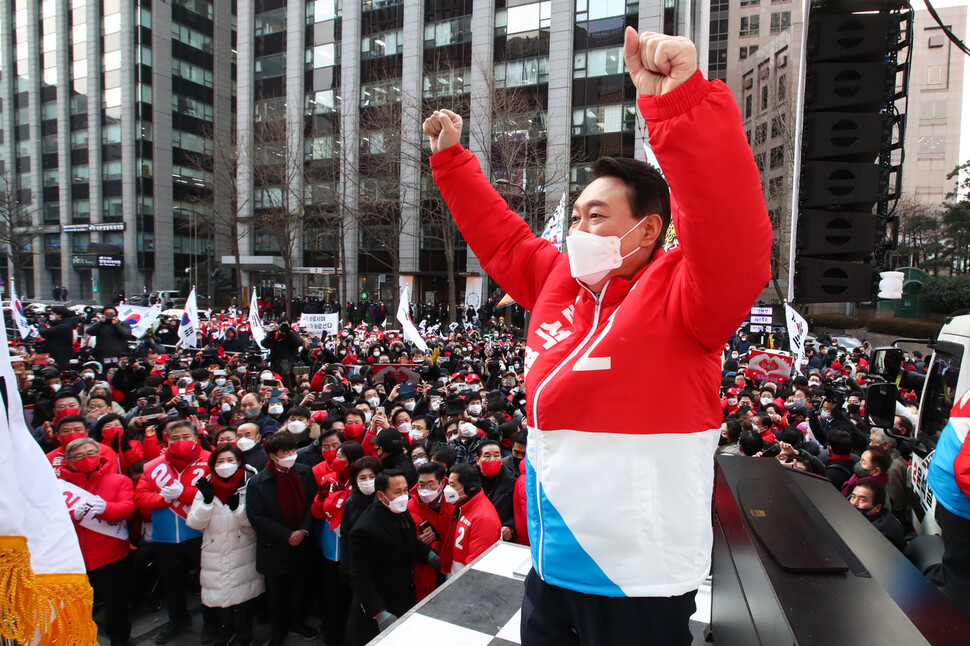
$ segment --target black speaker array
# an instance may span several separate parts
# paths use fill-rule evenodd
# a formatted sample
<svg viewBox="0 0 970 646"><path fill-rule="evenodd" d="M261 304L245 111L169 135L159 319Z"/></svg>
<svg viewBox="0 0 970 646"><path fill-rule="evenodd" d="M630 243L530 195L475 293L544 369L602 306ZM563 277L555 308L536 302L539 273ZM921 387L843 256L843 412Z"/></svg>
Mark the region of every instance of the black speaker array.
<svg viewBox="0 0 970 646"><path fill-rule="evenodd" d="M846 2L813 1L808 20L807 61L797 223L795 230L795 302L866 302L874 298L877 273L887 252L895 247L895 232L889 207L898 198L901 176L899 164L893 164L892 153L902 146L905 117L897 112L896 105L906 94L908 54L902 62L900 53L911 41L912 11L897 0ZM897 88L898 79L903 78L902 88Z"/></svg>

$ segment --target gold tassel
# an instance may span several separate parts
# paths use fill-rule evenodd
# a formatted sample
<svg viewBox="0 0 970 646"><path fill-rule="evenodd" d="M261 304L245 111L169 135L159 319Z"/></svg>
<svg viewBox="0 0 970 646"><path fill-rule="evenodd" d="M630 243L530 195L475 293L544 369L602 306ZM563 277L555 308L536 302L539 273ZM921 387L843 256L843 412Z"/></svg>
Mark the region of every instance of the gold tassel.
<svg viewBox="0 0 970 646"><path fill-rule="evenodd" d="M40 627L41 638L36 646L97 646L97 627L92 617L93 603L93 592L86 574L42 574L36 576L38 592L46 603L47 613Z"/></svg>
<svg viewBox="0 0 970 646"><path fill-rule="evenodd" d="M40 623L44 614L30 561L26 538L21 536L0 536L0 637L25 644L33 636L35 627Z"/></svg>

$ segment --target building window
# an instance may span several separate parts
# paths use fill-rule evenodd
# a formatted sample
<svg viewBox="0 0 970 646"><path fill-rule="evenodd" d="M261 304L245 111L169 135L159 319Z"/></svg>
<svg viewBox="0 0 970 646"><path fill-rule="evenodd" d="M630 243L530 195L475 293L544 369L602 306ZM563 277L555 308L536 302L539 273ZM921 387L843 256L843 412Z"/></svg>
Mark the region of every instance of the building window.
<svg viewBox="0 0 970 646"><path fill-rule="evenodd" d="M623 64L622 47L613 47L609 48L579 52L574 55L574 78L594 77L617 74L622 74L624 70Z"/></svg>
<svg viewBox="0 0 970 646"><path fill-rule="evenodd" d="M784 177L782 176L770 178L768 186L768 199L776 199L782 196L784 184Z"/></svg>
<svg viewBox="0 0 970 646"><path fill-rule="evenodd" d="M740 0L740 5L741 7L752 6L756 6L760 4L760 0Z"/></svg>
<svg viewBox="0 0 970 646"><path fill-rule="evenodd" d="M763 144L767 139L767 123L761 123L756 127L755 132L755 136L754 141L755 145Z"/></svg>
<svg viewBox="0 0 970 646"><path fill-rule="evenodd" d="M784 162L783 146L772 147L770 151L770 165L771 169L776 169L783 166Z"/></svg>
<svg viewBox="0 0 970 646"><path fill-rule="evenodd" d="M750 118L752 114L752 106L753 102L752 95L748 94L745 98L745 118Z"/></svg>
<svg viewBox="0 0 970 646"><path fill-rule="evenodd" d="M744 46L740 47L739 54L740 60L743 60L750 56L754 54L758 51L759 47L758 45L751 45L749 46Z"/></svg>
<svg viewBox="0 0 970 646"><path fill-rule="evenodd" d="M937 85L942 83L942 66L938 65L928 66L927 84L932 85Z"/></svg>
<svg viewBox="0 0 970 646"><path fill-rule="evenodd" d="M782 11L780 12L773 12L770 17L770 33L777 33L789 28L791 23L791 11Z"/></svg>
<svg viewBox="0 0 970 646"><path fill-rule="evenodd" d="M923 101L921 104L920 118L925 120L928 119L946 119L947 102L944 100L937 100L935 101Z"/></svg>
<svg viewBox="0 0 970 646"><path fill-rule="evenodd" d="M761 86L761 93L760 108L762 111L768 109L769 89L766 84Z"/></svg>
<svg viewBox="0 0 970 646"><path fill-rule="evenodd" d="M758 36L760 32L760 16L756 14L754 15L741 17L741 26L739 35L740 37L753 36Z"/></svg>
<svg viewBox="0 0 970 646"><path fill-rule="evenodd" d="M785 131L786 117L785 113L771 119L771 137L774 138L783 135Z"/></svg>
<svg viewBox="0 0 970 646"><path fill-rule="evenodd" d="M934 36L930 36L928 40L928 48L942 48L944 45L944 37L939 35Z"/></svg>
<svg viewBox="0 0 970 646"><path fill-rule="evenodd" d="M755 155L756 166L759 170L763 172L766 166L766 157L765 153L760 153Z"/></svg>
<svg viewBox="0 0 970 646"><path fill-rule="evenodd" d="M786 75L783 74L778 76L778 101L782 102L786 101L787 83Z"/></svg>

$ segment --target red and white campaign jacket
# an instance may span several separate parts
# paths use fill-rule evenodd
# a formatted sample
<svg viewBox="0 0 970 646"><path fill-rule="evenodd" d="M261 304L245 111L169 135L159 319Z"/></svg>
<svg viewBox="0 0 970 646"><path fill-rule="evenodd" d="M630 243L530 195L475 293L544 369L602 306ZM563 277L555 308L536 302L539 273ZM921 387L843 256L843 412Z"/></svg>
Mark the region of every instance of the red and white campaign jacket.
<svg viewBox="0 0 970 646"><path fill-rule="evenodd" d="M574 591L611 596L675 596L698 588L709 572L712 543L711 510L713 462L720 426L720 352L770 278L769 259L772 236L757 170L735 101L723 82L707 82L699 72L667 95L639 98L638 105L648 124L651 144L672 190L674 223L679 245L657 251L651 262L631 279L612 278L597 296L570 275L568 258L532 232L492 188L473 155L457 145L431 156L434 177L463 235L486 269L516 302L532 311L525 361L529 432L527 455L528 524L534 568L545 581ZM674 416L666 406L643 406L666 392L692 393L696 398ZM594 477L576 477L592 455L607 461ZM663 358L663 369L650 368Z"/></svg>

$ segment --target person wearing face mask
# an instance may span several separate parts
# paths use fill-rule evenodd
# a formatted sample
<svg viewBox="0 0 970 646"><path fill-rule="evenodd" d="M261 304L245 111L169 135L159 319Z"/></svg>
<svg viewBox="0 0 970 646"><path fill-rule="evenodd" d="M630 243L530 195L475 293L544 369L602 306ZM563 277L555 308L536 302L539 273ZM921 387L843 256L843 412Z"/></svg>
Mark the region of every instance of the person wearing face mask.
<svg viewBox="0 0 970 646"><path fill-rule="evenodd" d="M492 440L485 440L478 448L476 463L480 473L483 493L494 506L502 524L501 532L502 540L509 541L515 537L515 526L513 508L513 498L516 476L502 464L501 446L499 442Z"/></svg>
<svg viewBox="0 0 970 646"><path fill-rule="evenodd" d="M318 632L306 624L303 594L306 577L306 561L310 558L311 542L308 538L314 522L309 510L318 486L310 468L296 462L296 441L292 433L282 430L265 438L264 446L270 460L266 468L250 481L247 491L247 514L257 538L256 568L265 578L272 629L271 645L280 646L290 630L307 639L317 639Z"/></svg>
<svg viewBox="0 0 970 646"><path fill-rule="evenodd" d="M188 526L203 533L200 579L202 604L214 612L215 642L216 646L226 646L234 634L239 645L246 646L252 643L252 613L246 604L264 592L264 579L255 569L256 551L256 538L246 513L246 493L248 484L258 472L246 464L242 452L233 444L222 444L211 453L208 460L210 475L195 482L198 491L185 521Z"/></svg>
<svg viewBox="0 0 970 646"><path fill-rule="evenodd" d="M624 55L664 178L644 161L604 158L593 164L593 178L574 203L566 255L533 234L490 185L473 156L460 145L462 118L449 111L436 111L423 125L431 140L432 174L460 230L488 272L533 318L527 341L530 433L542 438L529 443L530 532L537 557L526 584L522 621L522 643L577 642L572 626L581 626L578 642L620 643L635 633L645 642L687 644L696 591L708 575L713 536L710 524L712 463L722 411L717 398L721 348L742 323L770 275L771 228L759 179L735 99L725 85L705 80L697 67L696 50L688 39L626 29ZM577 465L597 454L607 406L621 433L611 441L609 451L648 457L650 473L664 474L657 487L633 498L612 495L626 487L627 475L621 469L584 484L583 496L574 496L575 472L550 468L551 456ZM666 412L645 412L641 402L660 398L666 391L691 393L672 429ZM723 244L744 230L747 248L728 290L724 290ZM677 375L644 374L642 367L658 347L677 348ZM649 549L629 550L644 535L640 522L678 529L650 534ZM639 396L616 401L617 384L636 375ZM673 198L678 244L664 249ZM577 413L574 401L600 402ZM615 613L593 612L597 605L618 609ZM616 517L641 519L618 527ZM690 474L692 486L683 487L684 473ZM730 195L731 209L724 210L725 195Z"/></svg>
<svg viewBox="0 0 970 646"><path fill-rule="evenodd" d="M349 543L349 574L353 589L352 614L350 622L350 643L363 645L389 626L416 604L414 564L422 561L440 569L441 560L426 543L418 540L415 521L408 512L408 484L404 474L394 470L385 470L375 477L375 502L366 509L352 530Z"/></svg>
<svg viewBox="0 0 970 646"><path fill-rule="evenodd" d="M899 550L903 550L905 546L905 532L900 522L890 510L888 505L886 487L872 481L864 481L855 485L848 497L849 502L860 511L873 526Z"/></svg>
<svg viewBox="0 0 970 646"><path fill-rule="evenodd" d="M340 574L343 581L349 585L350 581L349 566L349 538L354 526L361 515L374 501L375 488L374 481L376 475L383 471L383 466L378 458L366 455L351 464L350 473L351 492L344 503L339 528Z"/></svg>
<svg viewBox="0 0 970 646"><path fill-rule="evenodd" d="M128 356L128 341L134 339L130 324L118 320L116 308L109 306L104 308L97 322L87 327L85 334L95 338L96 342L92 355L102 363L116 363L119 357Z"/></svg>
<svg viewBox="0 0 970 646"><path fill-rule="evenodd" d="M871 481L888 488L889 480L889 472L892 462L887 451L880 446L870 446L861 455L860 459L854 466L854 473L841 487L842 496L848 497L858 483Z"/></svg>
<svg viewBox="0 0 970 646"><path fill-rule="evenodd" d="M739 389L733 386L725 389L725 397L722 401L722 412L725 417L737 413L739 406Z"/></svg>
<svg viewBox="0 0 970 646"><path fill-rule="evenodd" d="M339 445L332 461L333 470L323 477L311 507L311 513L315 519L314 538L323 555L319 580L323 613L322 631L326 643L343 644L351 594L350 586L340 577L340 565L341 545L339 531L346 502L352 491L351 465L365 456L359 442L347 441Z"/></svg>
<svg viewBox="0 0 970 646"><path fill-rule="evenodd" d="M409 492L408 510L416 524L418 540L428 545L433 552L440 555L443 539L448 534L453 506L443 500L443 492L446 480L446 470L440 463L430 462L417 467L418 482ZM415 568L415 581L417 601L421 601L445 580L437 569L426 564L416 563Z"/></svg>
<svg viewBox="0 0 970 646"><path fill-rule="evenodd" d="M466 464L456 464L450 471L446 485L443 491L443 499L454 506L448 531L445 537L442 555L443 566L442 571L447 575L454 575L469 564L495 542L501 540L502 524L494 507L482 491L481 476L477 466Z"/></svg>
<svg viewBox="0 0 970 646"><path fill-rule="evenodd" d="M515 431L511 436L511 453L502 459L504 466L513 474L518 478L519 466L525 456L527 445L527 431Z"/></svg>
<svg viewBox="0 0 970 646"><path fill-rule="evenodd" d="M90 438L82 437L69 443L65 449L66 467L57 472L75 528L89 581L104 604L107 614L106 629L112 645L128 644L131 629L127 609L126 585L129 568L129 555L128 530L125 521L135 510L133 485L130 479L109 470L106 458L99 453L99 444Z"/></svg>
<svg viewBox="0 0 970 646"><path fill-rule="evenodd" d="M118 457L119 463L119 474L128 475L130 465L143 460L151 460L157 458L160 454L160 448L155 434L145 435L143 442L132 437L133 433L125 428L123 418L113 414L106 414L99 419L91 434L92 438L112 449Z"/></svg>
<svg viewBox="0 0 970 646"><path fill-rule="evenodd" d="M187 420L177 420L167 425L168 446L161 456L145 464L144 472L135 489L135 503L140 512L151 514L152 528L152 539L165 589L168 622L155 638L157 643L165 643L190 627L191 623L186 601L187 574L193 564L198 563L201 546L201 533L187 526L185 520L197 492L195 482L209 473L209 452L202 449L195 426ZM203 628L213 629L211 624Z"/></svg>
<svg viewBox="0 0 970 646"><path fill-rule="evenodd" d="M310 446L313 443L314 439L319 437L319 427L311 423L311 412L307 408L300 406L296 406L288 411L283 425L281 426L281 430L285 430L292 434L297 443L298 449Z"/></svg>
<svg viewBox="0 0 970 646"><path fill-rule="evenodd" d="M267 464L269 459L262 445L262 436L259 431L259 427L255 424L250 422L246 422L237 426L237 436L236 445L242 453L246 464L254 468L258 472L263 470Z"/></svg>
<svg viewBox="0 0 970 646"><path fill-rule="evenodd" d="M47 457L56 473L64 466L65 449L72 441L89 436L87 421L78 414L64 415L58 419L53 429L53 437L61 446L47 453ZM108 473L119 473L119 461L117 453L110 447L98 442L100 453L108 462Z"/></svg>
<svg viewBox="0 0 970 646"><path fill-rule="evenodd" d="M50 311L48 327L38 329L39 335L46 341L46 349L61 370L67 369L69 363L75 356L73 341L74 330L78 327L79 319L69 308L62 306L53 306Z"/></svg>
<svg viewBox="0 0 970 646"><path fill-rule="evenodd" d="M248 392L240 400L240 405L243 415L247 422L255 423L261 430L269 418L263 411L262 404L257 394Z"/></svg>
<svg viewBox="0 0 970 646"><path fill-rule="evenodd" d="M457 463L462 464L472 464L476 462L478 449L486 438L478 425L469 420L467 414L459 421L458 428L458 436L449 441L457 453Z"/></svg>

